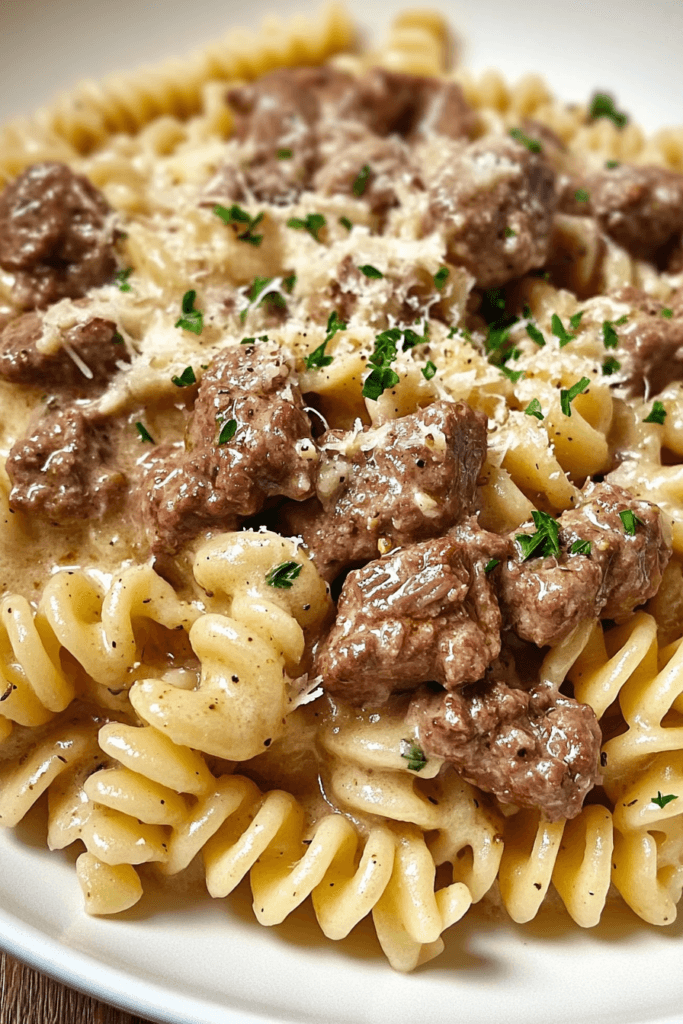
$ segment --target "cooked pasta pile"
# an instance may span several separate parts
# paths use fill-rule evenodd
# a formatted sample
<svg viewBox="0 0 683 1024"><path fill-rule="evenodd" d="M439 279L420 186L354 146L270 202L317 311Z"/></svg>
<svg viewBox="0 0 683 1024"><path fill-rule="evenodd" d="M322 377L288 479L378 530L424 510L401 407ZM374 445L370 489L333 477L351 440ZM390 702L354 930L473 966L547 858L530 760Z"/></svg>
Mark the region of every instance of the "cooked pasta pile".
<svg viewBox="0 0 683 1024"><path fill-rule="evenodd" d="M683 172L683 129L646 137L611 106L607 117L555 100L535 75L510 88L497 73L450 72L447 29L438 14L409 11L395 20L385 47L358 54L344 11L330 7L317 22L270 20L255 37L237 32L185 60L79 87L35 115L0 130L0 182L9 186L34 164L57 162L88 179L113 211L115 268L104 283L35 304L41 320L31 343L49 367L64 349L79 367L78 331L94 319L111 325L117 358L99 392L54 398L51 382L1 376L3 474L0 479L2 598L0 606L0 824L13 828L46 792L50 850L83 844L76 868L89 914L115 914L137 903L148 871L177 876L202 858L209 895L222 899L249 875L257 920L275 926L310 896L323 934L340 940L369 912L391 966L409 971L443 950L441 935L475 903L497 892L513 921L531 921L553 886L575 923L596 926L612 889L649 924L672 923L683 885L683 380L668 365L639 393L637 355L621 352L645 315L678 322L683 292L682 225L665 263L618 240L581 207L584 181L618 163ZM548 644L519 639L514 651L526 689L537 684L592 709L603 733L599 773L582 808L569 820L477 787L445 757L421 748L403 691L382 704L344 698L317 668L344 577L323 570L324 520L315 543L296 524L287 531L273 495L297 500L314 492L273 491L236 522L194 506L193 534L150 504L140 517L132 506L139 487L165 488L197 450L198 399L227 350L260 352L284 375L278 402L301 393L316 438L331 427L338 459L353 460L369 436L378 446L398 422L455 401L487 429L487 452L476 486L476 529L507 538L581 507L591 481L625 489L636 509L619 512L628 536L644 528L640 502L658 506L673 552L655 596L613 621L595 610ZM575 197L554 211L545 254L502 281L450 247L440 214L427 226L418 188L398 149L362 156L368 138L346 140L312 186L269 201L257 176L240 185L240 102L224 95L276 69L326 63L356 78L376 67L460 85L463 146L517 146L532 163L542 150ZM35 483L18 500L18 474L41 446L32 432L42 410L78 445L89 443L108 474L87 507L60 522L57 503L38 508ZM5 339L27 306L0 253L0 324ZM411 143L419 171L439 165L442 142L417 129ZM294 445L303 482L316 447L299 436ZM513 263L523 231L513 212L504 236ZM232 442L239 423L217 413L219 447ZM389 559L404 542L382 536L371 557ZM436 514L427 492L415 498L425 519ZM509 555L486 562L487 580L494 580ZM447 865L451 881L435 891L436 870ZM280 165L297 158L290 147L280 148Z"/></svg>

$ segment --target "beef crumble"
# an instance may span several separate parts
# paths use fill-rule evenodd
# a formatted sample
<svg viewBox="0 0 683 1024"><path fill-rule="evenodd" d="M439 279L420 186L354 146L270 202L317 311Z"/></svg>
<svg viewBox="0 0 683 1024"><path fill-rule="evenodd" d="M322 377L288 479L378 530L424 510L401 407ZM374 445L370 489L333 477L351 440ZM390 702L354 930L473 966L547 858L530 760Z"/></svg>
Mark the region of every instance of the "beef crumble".
<svg viewBox="0 0 683 1024"><path fill-rule="evenodd" d="M109 424L97 415L91 406L72 405L48 412L39 419L26 437L16 442L7 459L6 468L12 484L9 500L10 508L60 525L103 516L125 485L125 478L113 464L113 447Z"/></svg>
<svg viewBox="0 0 683 1024"><path fill-rule="evenodd" d="M591 211L605 232L617 242L636 256L650 257L675 235L683 232L683 174L657 167L620 164L614 168L589 177L587 183Z"/></svg>
<svg viewBox="0 0 683 1024"><path fill-rule="evenodd" d="M627 286L614 293L614 298L633 307L626 324L617 328L618 348L616 354L621 366L620 370L611 380L616 386L624 388L627 395L649 397L658 395L666 385L672 382L683 380L683 311L680 300L671 304L671 316L662 316L665 305L635 287Z"/></svg>
<svg viewBox="0 0 683 1024"><path fill-rule="evenodd" d="M302 506L290 505L282 510L283 521L291 533L302 535L318 570L325 580L333 580L343 568L377 558L379 544L395 546L440 535L475 508L476 484L486 453L486 419L463 402L453 403L438 401L426 408L378 427L357 432L327 431L319 440L322 457L316 473L316 498Z"/></svg>
<svg viewBox="0 0 683 1024"><path fill-rule="evenodd" d="M460 690L436 694L425 688L412 699L407 721L416 726L420 744L426 755L444 758L469 782L505 801L519 806L539 808L549 822L574 817L580 812L585 796L599 780L599 754L602 737L593 709L542 685L527 690L507 682L508 669Z"/></svg>
<svg viewBox="0 0 683 1024"><path fill-rule="evenodd" d="M449 689L481 679L487 667L500 652L501 615L486 567L491 557L504 558L509 549L506 539L480 529L472 517L443 537L403 547L347 575L339 600L336 621L317 653L315 668L328 691L353 704L382 704L394 692L413 689L424 681L437 680Z"/></svg>
<svg viewBox="0 0 683 1024"><path fill-rule="evenodd" d="M233 346L219 353L202 380L187 435L187 451L161 449L151 455L153 464L141 487L142 517L155 552L172 554L199 532L209 528L232 530L245 518L259 511L268 497L280 495L300 501L312 495L317 452L291 361L283 350L265 343L254 346Z"/></svg>
<svg viewBox="0 0 683 1024"><path fill-rule="evenodd" d="M586 487L581 506L563 513L558 520L561 554L557 557L533 557L524 562L520 551L497 570L499 594L505 622L522 638L541 646L558 643L581 621L600 616L620 621L656 593L671 552L660 511L654 504L637 499L617 485L605 483ZM631 511L637 516L634 534L628 533L619 513ZM591 543L590 555L572 554L568 551L577 540Z"/></svg>
<svg viewBox="0 0 683 1024"><path fill-rule="evenodd" d="M32 165L7 186L0 196L0 267L14 274L13 294L19 306L27 310L43 308L65 297L76 298L84 296L89 289L112 281L116 268L112 211L103 196L84 176L76 174L64 164L49 162Z"/></svg>
<svg viewBox="0 0 683 1024"><path fill-rule="evenodd" d="M117 370L119 361L128 361L129 357L114 322L98 317L92 317L64 331L62 335L62 346L56 353L41 352L36 345L43 333L43 320L37 313L27 313L9 322L0 335L0 378L10 382L42 387L52 392L68 390L82 392L98 389L105 385Z"/></svg>

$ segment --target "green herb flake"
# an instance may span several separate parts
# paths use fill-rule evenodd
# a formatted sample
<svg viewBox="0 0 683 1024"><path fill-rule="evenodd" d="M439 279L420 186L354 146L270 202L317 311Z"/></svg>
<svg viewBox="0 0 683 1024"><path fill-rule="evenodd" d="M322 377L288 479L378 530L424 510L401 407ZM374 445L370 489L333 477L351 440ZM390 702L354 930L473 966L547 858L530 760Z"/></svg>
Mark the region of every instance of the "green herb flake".
<svg viewBox="0 0 683 1024"><path fill-rule="evenodd" d="M605 348L614 348L618 347L619 341L615 327L622 326L627 322L629 316L625 315L614 321L604 321L602 325L603 341Z"/></svg>
<svg viewBox="0 0 683 1024"><path fill-rule="evenodd" d="M293 155L292 149L288 148L279 148L277 151L277 159L282 160L291 159Z"/></svg>
<svg viewBox="0 0 683 1024"><path fill-rule="evenodd" d="M531 535L525 534L517 535L515 539L521 548L524 562L533 556L540 557L560 556L559 535L559 525L553 517L546 513L534 510L531 515L537 532Z"/></svg>
<svg viewBox="0 0 683 1024"><path fill-rule="evenodd" d="M513 238L517 236L517 232L515 232L510 226L506 226L504 230L504 235L505 239Z"/></svg>
<svg viewBox="0 0 683 1024"><path fill-rule="evenodd" d="M384 277L383 273L373 266L369 264L358 266L358 270L368 278L373 279L380 279Z"/></svg>
<svg viewBox="0 0 683 1024"><path fill-rule="evenodd" d="M196 376L192 367L191 366L187 366L180 376L173 376L171 379L173 384L180 388L184 388L196 384Z"/></svg>
<svg viewBox="0 0 683 1024"><path fill-rule="evenodd" d="M325 348L329 340L329 336L312 353L305 357L304 361L307 369L311 369L322 368L329 365L333 362L333 357L325 354Z"/></svg>
<svg viewBox="0 0 683 1024"><path fill-rule="evenodd" d="M644 525L643 521L630 509L626 509L618 514L622 522L626 535L635 536L637 524Z"/></svg>
<svg viewBox="0 0 683 1024"><path fill-rule="evenodd" d="M656 797L651 797L651 802L657 805L662 809L669 803L679 798L674 794L663 795L659 790Z"/></svg>
<svg viewBox="0 0 683 1024"><path fill-rule="evenodd" d="M569 321L570 325L573 330L577 330L579 327L583 316L585 311L581 310L570 316Z"/></svg>
<svg viewBox="0 0 683 1024"><path fill-rule="evenodd" d="M602 363L602 374L606 376L610 376L617 372L621 369L621 363L611 356Z"/></svg>
<svg viewBox="0 0 683 1024"><path fill-rule="evenodd" d="M500 563L500 560L495 558L491 558L485 567L485 573L488 574L494 570Z"/></svg>
<svg viewBox="0 0 683 1024"><path fill-rule="evenodd" d="M399 382L399 376L389 367L384 367L380 368L374 368L365 380L361 396L377 401L384 391L396 386Z"/></svg>
<svg viewBox="0 0 683 1024"><path fill-rule="evenodd" d="M316 213L312 213L307 215L305 219L297 218L290 218L287 222L288 227L307 231L315 241L320 243L319 233L322 228L326 226L326 219L322 214Z"/></svg>
<svg viewBox="0 0 683 1024"><path fill-rule="evenodd" d="M268 342L269 338L267 334L257 337L246 337L241 340L240 345L247 345L256 344L257 341Z"/></svg>
<svg viewBox="0 0 683 1024"><path fill-rule="evenodd" d="M586 377L582 377L579 381L566 390L562 389L560 395L561 409L565 416L571 416L571 404L576 397L586 391L590 384L590 379Z"/></svg>
<svg viewBox="0 0 683 1024"><path fill-rule="evenodd" d="M353 224L349 218L345 216L339 217L339 222L342 226L346 228L346 230L350 232L353 228Z"/></svg>
<svg viewBox="0 0 683 1024"><path fill-rule="evenodd" d="M617 128L622 129L627 125L629 119L626 114L617 110L615 104L615 100L611 95L599 92L594 94L591 100L588 113L590 120L596 120L603 117L611 120Z"/></svg>
<svg viewBox="0 0 683 1024"><path fill-rule="evenodd" d="M260 246L264 235L254 234L254 230L260 223L265 215L262 211L252 218L249 213L236 204L228 208L218 204L213 209L214 214L219 217L226 226L235 226L244 225L246 229L237 235L238 239L254 246Z"/></svg>
<svg viewBox="0 0 683 1024"><path fill-rule="evenodd" d="M532 416L538 419L539 421L544 419L544 416L540 402L538 398L533 398L524 411L526 415Z"/></svg>
<svg viewBox="0 0 683 1024"><path fill-rule="evenodd" d="M449 275L449 269L443 265L434 275L433 279L435 287L439 290L443 288Z"/></svg>
<svg viewBox="0 0 683 1024"><path fill-rule="evenodd" d="M112 343L116 345L124 345L124 338L118 331L113 334Z"/></svg>
<svg viewBox="0 0 683 1024"><path fill-rule="evenodd" d="M589 556L591 552L591 541L577 539L571 546L569 550L571 554L577 554L587 556Z"/></svg>
<svg viewBox="0 0 683 1024"><path fill-rule="evenodd" d="M663 308L660 312L660 316L669 319L673 317L673 310L670 308Z"/></svg>
<svg viewBox="0 0 683 1024"><path fill-rule="evenodd" d="M567 332L559 316L555 312L551 319L551 331L558 339L560 344L560 348L564 347L577 337L576 336Z"/></svg>
<svg viewBox="0 0 683 1024"><path fill-rule="evenodd" d="M141 442L145 442L149 443L154 444L156 443L151 435L146 428L142 422L139 421L135 423L135 427L140 437Z"/></svg>
<svg viewBox="0 0 683 1024"><path fill-rule="evenodd" d="M295 273L283 278L283 286L288 293L291 294L294 288L297 278Z"/></svg>
<svg viewBox="0 0 683 1024"><path fill-rule="evenodd" d="M348 325L345 321L341 320L334 309L329 316L326 328L327 334L327 340L331 340L337 332L346 330Z"/></svg>
<svg viewBox="0 0 683 1024"><path fill-rule="evenodd" d="M421 371L423 376L426 380L430 380L436 375L437 369L434 363L430 359L426 364Z"/></svg>
<svg viewBox="0 0 683 1024"><path fill-rule="evenodd" d="M424 768L428 760L420 746L414 741L403 739L401 742L401 757L407 760L407 766L409 771L419 772Z"/></svg>
<svg viewBox="0 0 683 1024"><path fill-rule="evenodd" d="M365 192L371 172L370 164L364 164L353 183L352 188L353 195L360 198Z"/></svg>
<svg viewBox="0 0 683 1024"><path fill-rule="evenodd" d="M590 198L590 193L586 190L581 188L575 191L574 196L575 200L580 203L584 203L589 202Z"/></svg>
<svg viewBox="0 0 683 1024"><path fill-rule="evenodd" d="M287 590L292 589L294 582L300 574L302 569L302 564L295 561L286 561L271 569L265 578L267 585L279 589Z"/></svg>
<svg viewBox="0 0 683 1024"><path fill-rule="evenodd" d="M534 153L539 153L542 151L542 147L539 141L526 135L520 128L512 128L509 133L511 137L526 147L530 151Z"/></svg>
<svg viewBox="0 0 683 1024"><path fill-rule="evenodd" d="M650 412L643 422L663 425L667 416L667 412L662 402L655 400L653 406Z"/></svg>
<svg viewBox="0 0 683 1024"><path fill-rule="evenodd" d="M201 335L203 328L203 312L195 309L194 305L197 293L193 290L189 290L184 295L182 301L182 315L175 324L175 328L181 328L189 331L197 335Z"/></svg>
<svg viewBox="0 0 683 1024"><path fill-rule="evenodd" d="M485 342L485 347L489 357L489 361L494 365L500 366L510 357L511 351L511 346L509 340L509 336L512 328L516 322L514 319L510 324L490 324Z"/></svg>
<svg viewBox="0 0 683 1024"><path fill-rule="evenodd" d="M220 446L225 444L231 440L235 436L237 429L237 421L233 418L224 422L221 427L218 438L218 445Z"/></svg>
<svg viewBox="0 0 683 1024"><path fill-rule="evenodd" d="M132 266L124 269L119 270L116 274L115 280L118 287L121 292L131 292L131 285L127 282L133 270Z"/></svg>
<svg viewBox="0 0 683 1024"><path fill-rule="evenodd" d="M512 383L516 383L520 380L526 375L524 370L515 371L506 366L501 366L500 370Z"/></svg>
<svg viewBox="0 0 683 1024"><path fill-rule="evenodd" d="M525 328L527 334L536 345L542 348L546 344L544 336L540 330L535 324L528 323Z"/></svg>
<svg viewBox="0 0 683 1024"><path fill-rule="evenodd" d="M605 162L605 167L608 169L615 169L620 166L620 162L616 160L612 159Z"/></svg>

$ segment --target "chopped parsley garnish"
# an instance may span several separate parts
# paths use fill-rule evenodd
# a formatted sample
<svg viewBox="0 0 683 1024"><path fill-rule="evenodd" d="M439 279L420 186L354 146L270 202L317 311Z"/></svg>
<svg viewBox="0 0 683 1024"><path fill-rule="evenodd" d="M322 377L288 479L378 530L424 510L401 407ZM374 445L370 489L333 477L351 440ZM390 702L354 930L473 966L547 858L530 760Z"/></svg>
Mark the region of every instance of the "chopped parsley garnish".
<svg viewBox="0 0 683 1024"><path fill-rule="evenodd" d="M559 316L555 312L551 319L551 332L559 339L560 347L564 347L577 337L576 336L567 332Z"/></svg>
<svg viewBox="0 0 683 1024"><path fill-rule="evenodd" d="M667 414L667 412L662 402L655 400L653 406L650 412L643 422L650 423L664 424Z"/></svg>
<svg viewBox="0 0 683 1024"><path fill-rule="evenodd" d="M173 376L171 379L173 384L180 388L184 388L196 384L196 376L192 367L188 365L180 376Z"/></svg>
<svg viewBox="0 0 683 1024"><path fill-rule="evenodd" d="M667 307L660 310L660 316L668 319L673 316L673 310Z"/></svg>
<svg viewBox="0 0 683 1024"><path fill-rule="evenodd" d="M573 314L569 319L570 325L573 330L578 330L580 323L585 311L581 310Z"/></svg>
<svg viewBox="0 0 683 1024"><path fill-rule="evenodd" d="M399 381L399 377L391 368L391 364L396 357L398 351L397 346L403 332L398 328L391 328L376 336L374 351L368 359L368 364L372 369L365 381L362 392L363 397L377 400L385 390L395 386Z"/></svg>
<svg viewBox="0 0 683 1024"><path fill-rule="evenodd" d="M346 322L340 319L336 311L333 310L329 316L326 329L327 333L327 340L330 340L337 332L346 330L348 326Z"/></svg>
<svg viewBox="0 0 683 1024"><path fill-rule="evenodd" d="M175 324L175 327L190 331L197 335L201 335L203 328L203 312L195 309L194 304L196 298L196 294L195 290L189 290L184 295L182 301L182 315Z"/></svg>
<svg viewBox="0 0 683 1024"><path fill-rule="evenodd" d="M539 141L526 135L520 128L514 128L509 131L510 136L523 145L532 152L536 153L540 153L542 149L541 145Z"/></svg>
<svg viewBox="0 0 683 1024"><path fill-rule="evenodd" d="M559 535L559 525L553 517L546 513L534 510L531 515L537 532L530 535L526 534L518 535L515 538L522 551L524 562L533 556L540 557L560 556Z"/></svg>
<svg viewBox="0 0 683 1024"><path fill-rule="evenodd" d="M257 337L247 337L241 340L240 345L247 345L254 344L258 341L268 342L269 338L267 334Z"/></svg>
<svg viewBox="0 0 683 1024"><path fill-rule="evenodd" d="M615 327L621 326L627 322L629 316L625 315L614 321L604 321L602 327L604 348L614 348L618 347L619 341Z"/></svg>
<svg viewBox="0 0 683 1024"><path fill-rule="evenodd" d="M504 237L507 239L511 238L516 237L517 233L510 227L506 226L504 230Z"/></svg>
<svg viewBox="0 0 683 1024"><path fill-rule="evenodd" d="M295 561L286 561L275 567L266 575L266 584L278 589L291 589L295 581L301 573L302 568L302 564Z"/></svg>
<svg viewBox="0 0 683 1024"><path fill-rule="evenodd" d="M293 155L292 149L288 148L279 148L277 151L277 158L280 160L291 159Z"/></svg>
<svg viewBox="0 0 683 1024"><path fill-rule="evenodd" d="M540 347L542 347L546 344L544 336L540 330L536 325L530 323L526 325L526 332L533 342Z"/></svg>
<svg viewBox="0 0 683 1024"><path fill-rule="evenodd" d="M500 564L500 560L495 558L491 558L485 567L485 573L487 574L494 570L496 566Z"/></svg>
<svg viewBox="0 0 683 1024"><path fill-rule="evenodd" d="M471 332L466 327L460 327L454 326L450 328L447 336L448 340L458 335L464 338L468 342L472 344L473 340Z"/></svg>
<svg viewBox="0 0 683 1024"><path fill-rule="evenodd" d="M604 93L595 93L591 100L588 113L591 120L595 120L604 117L609 119L614 123L617 128L622 129L628 124L628 116L616 109L614 99L611 95Z"/></svg>
<svg viewBox="0 0 683 1024"><path fill-rule="evenodd" d="M224 445L235 436L237 429L237 421L233 418L224 422L221 427L218 438L218 445Z"/></svg>
<svg viewBox="0 0 683 1024"><path fill-rule="evenodd" d="M427 763L427 758L419 745L415 742L410 740L405 739L401 741L401 757L407 760L407 766L410 771L418 772L422 770Z"/></svg>
<svg viewBox="0 0 683 1024"><path fill-rule="evenodd" d="M435 286L440 291L444 286L447 279L449 275L449 269L443 265L434 275L433 278Z"/></svg>
<svg viewBox="0 0 683 1024"><path fill-rule="evenodd" d="M612 375L621 369L621 363L611 356L602 363L602 374L608 376Z"/></svg>
<svg viewBox="0 0 683 1024"><path fill-rule="evenodd" d="M263 234L254 234L254 229L260 224L265 214L261 212L252 218L249 213L236 204L228 208L218 204L213 209L214 214L220 218L225 225L238 226L243 225L246 229L237 235L238 239L254 246L259 246L263 238Z"/></svg>
<svg viewBox="0 0 683 1024"><path fill-rule="evenodd" d="M632 536L636 535L636 527L639 522L643 526L643 522L630 508L619 513L619 516L622 522L626 534Z"/></svg>
<svg viewBox="0 0 683 1024"><path fill-rule="evenodd" d="M590 195L588 191L582 188L575 191L574 196L576 201L582 203L587 203L590 199Z"/></svg>
<svg viewBox="0 0 683 1024"><path fill-rule="evenodd" d="M364 193L366 189L371 172L370 164L364 164L353 183L352 190L354 196L361 197Z"/></svg>
<svg viewBox="0 0 683 1024"><path fill-rule="evenodd" d="M373 266L369 264L358 266L358 270L362 273L368 278L373 279L380 279L384 277L383 273Z"/></svg>
<svg viewBox="0 0 683 1024"><path fill-rule="evenodd" d="M532 416L538 419L539 421L544 419L544 416L540 402L538 398L533 398L524 411L526 415Z"/></svg>
<svg viewBox="0 0 683 1024"><path fill-rule="evenodd" d="M620 166L620 162L616 160L612 159L605 162L605 167L608 169L614 169Z"/></svg>
<svg viewBox="0 0 683 1024"><path fill-rule="evenodd" d="M333 357L325 354L325 348L329 341L334 337L336 333L347 329L347 323L340 319L336 311L332 311L328 319L327 326L327 334L322 344L304 359L307 369L322 368L332 363Z"/></svg>
<svg viewBox="0 0 683 1024"><path fill-rule="evenodd" d="M669 803L679 798L678 796L673 794L664 795L663 796L659 790L656 797L651 797L651 802L658 806L662 809Z"/></svg>
<svg viewBox="0 0 683 1024"><path fill-rule="evenodd" d="M495 310L505 311L506 305L506 298L504 289L500 288L493 288L485 291L483 296L484 302L484 307L488 306ZM485 318L490 319L490 317Z"/></svg>
<svg viewBox="0 0 683 1024"><path fill-rule="evenodd" d="M501 366L500 371L514 383L516 383L526 375L524 370L515 371L506 366Z"/></svg>
<svg viewBox="0 0 683 1024"><path fill-rule="evenodd" d="M118 287L120 291L125 292L131 291L131 286L128 282L128 279L133 270L132 266L127 268L122 269L117 272L115 279Z"/></svg>
<svg viewBox="0 0 683 1024"><path fill-rule="evenodd" d="M430 380L436 375L437 369L434 363L430 359L422 369L422 374L426 380Z"/></svg>
<svg viewBox="0 0 683 1024"><path fill-rule="evenodd" d="M511 323L505 324L493 324L489 325L487 337L485 343L486 350L489 355L489 361L494 365L502 366L506 360L511 354L512 348L509 339L509 335L516 320Z"/></svg>
<svg viewBox="0 0 683 1024"><path fill-rule="evenodd" d="M124 338L118 331L113 334L112 343L118 345L124 345Z"/></svg>
<svg viewBox="0 0 683 1024"><path fill-rule="evenodd" d="M283 286L288 293L291 294L296 283L297 278L295 274L291 274L283 279Z"/></svg>
<svg viewBox="0 0 683 1024"><path fill-rule="evenodd" d="M586 391L590 384L590 378L583 377L568 389L562 389L560 393L560 399L562 412L567 416L571 416L571 404L577 396Z"/></svg>
<svg viewBox="0 0 683 1024"><path fill-rule="evenodd" d="M569 550L571 554L578 554L588 556L591 552L591 541L577 539L571 546Z"/></svg>
<svg viewBox="0 0 683 1024"><path fill-rule="evenodd" d="M281 308L284 308L286 304L284 298L279 292L273 291L266 291L274 278L268 278L256 277L253 282L249 290L248 295L249 303L253 303L260 299L261 303L267 301L272 304Z"/></svg>
<svg viewBox="0 0 683 1024"><path fill-rule="evenodd" d="M346 228L346 230L350 232L352 229L353 225L349 218L345 216L339 217L339 222L342 226Z"/></svg>
<svg viewBox="0 0 683 1024"><path fill-rule="evenodd" d="M312 213L307 215L305 219L297 218L290 218L287 222L287 226L296 229L306 230L316 242L321 242L319 235L320 230L326 225L326 219L322 214L316 213Z"/></svg>
<svg viewBox="0 0 683 1024"><path fill-rule="evenodd" d="M154 444L156 443L142 422L139 421L134 424L142 442L146 442Z"/></svg>

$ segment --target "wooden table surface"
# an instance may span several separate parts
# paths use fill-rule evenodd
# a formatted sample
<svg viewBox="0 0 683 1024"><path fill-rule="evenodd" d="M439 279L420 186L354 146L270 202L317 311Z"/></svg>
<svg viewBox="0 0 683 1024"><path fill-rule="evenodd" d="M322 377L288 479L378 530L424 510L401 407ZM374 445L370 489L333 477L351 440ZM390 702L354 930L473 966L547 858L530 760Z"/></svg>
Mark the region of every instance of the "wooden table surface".
<svg viewBox="0 0 683 1024"><path fill-rule="evenodd" d="M0 1024L147 1024L146 1020L113 1008L83 995L52 980L3 953L0 960Z"/></svg>

